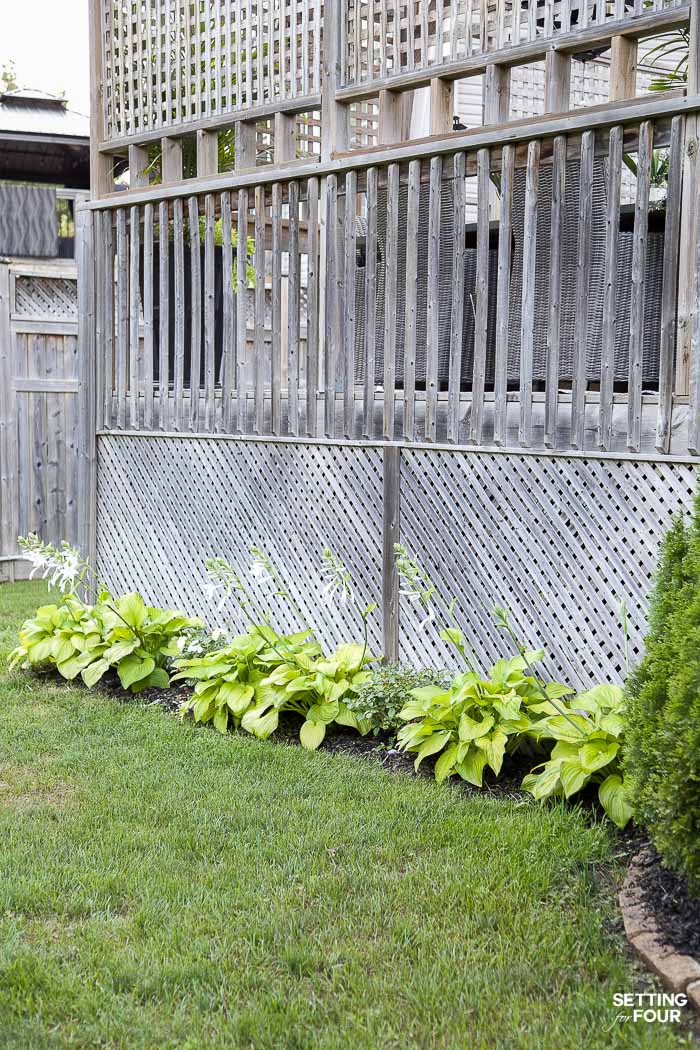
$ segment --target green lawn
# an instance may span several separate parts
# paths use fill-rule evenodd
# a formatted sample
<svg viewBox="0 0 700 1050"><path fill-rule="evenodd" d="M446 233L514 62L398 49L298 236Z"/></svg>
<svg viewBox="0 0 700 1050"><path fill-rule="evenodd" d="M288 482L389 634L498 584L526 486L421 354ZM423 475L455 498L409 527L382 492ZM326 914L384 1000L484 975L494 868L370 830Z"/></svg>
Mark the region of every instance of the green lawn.
<svg viewBox="0 0 700 1050"><path fill-rule="evenodd" d="M0 1047L238 1048L383 1050L387 1048L539 1048L676 1047L686 1042L680 1033L657 1027L616 1023L612 994L651 987L625 948L613 899L620 872L613 860L614 834L573 810L466 795L457 788L387 772L362 760L195 728L160 712L20 675L7 676L3 656L14 643L17 622L41 601L42 584L0 586L0 999Z"/></svg>

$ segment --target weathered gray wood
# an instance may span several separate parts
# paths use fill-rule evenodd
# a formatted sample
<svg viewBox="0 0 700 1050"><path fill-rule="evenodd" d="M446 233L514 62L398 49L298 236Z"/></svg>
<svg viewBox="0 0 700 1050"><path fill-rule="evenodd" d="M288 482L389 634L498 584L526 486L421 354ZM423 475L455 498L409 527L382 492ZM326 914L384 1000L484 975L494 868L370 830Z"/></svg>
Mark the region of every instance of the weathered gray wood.
<svg viewBox="0 0 700 1050"><path fill-rule="evenodd" d="M453 229L452 294L450 328L450 352L448 386L447 431L447 440L453 442L459 442L459 418L461 371L463 344L464 294L465 210L465 154L457 153L453 160ZM488 240L488 185L486 195L486 236ZM478 251L477 272L483 261ZM415 286L413 312L415 324ZM482 218L480 209L480 223Z"/></svg>
<svg viewBox="0 0 700 1050"><path fill-rule="evenodd" d="M216 384L215 363L215 279L214 275L215 257L215 216L216 202L213 194L208 194L205 199L204 287L204 337L205 341L204 354L204 428L211 433L215 426L215 388Z"/></svg>
<svg viewBox="0 0 700 1050"><path fill-rule="evenodd" d="M601 357L601 378L599 412L599 432L598 443L601 448L610 449L612 440L612 419L615 364L615 350L618 256L623 128L617 127L610 130L609 141L608 174L608 203L606 233L605 288L603 319L603 333Z"/></svg>
<svg viewBox="0 0 700 1050"><path fill-rule="evenodd" d="M271 293L271 370L271 421L273 434L281 434L282 400L282 231L283 188L280 183L275 183L272 188L271 207L271 229L272 243L271 278L272 282Z"/></svg>
<svg viewBox="0 0 700 1050"><path fill-rule="evenodd" d="M355 355L356 320L355 315L357 257L356 256L357 194L357 177L355 172L349 172L345 181L345 229L344 233L345 251L344 269L345 283L344 312L343 324L344 368L343 382L344 400L343 416L344 420L344 436L351 439L354 435Z"/></svg>
<svg viewBox="0 0 700 1050"><path fill-rule="evenodd" d="M331 175L326 180L326 273L325 277L326 299L324 354L324 432L327 437L333 437L335 433L335 409L336 375L340 334L338 322L341 315L339 307L339 268L337 176Z"/></svg>
<svg viewBox="0 0 700 1050"><path fill-rule="evenodd" d="M489 203L490 181L490 158L488 149L481 149L477 155L477 252L476 275L476 298L473 377L472 382L472 408L469 432L470 441L480 445L482 437L483 407L485 383L488 325L489 245Z"/></svg>
<svg viewBox="0 0 700 1050"><path fill-rule="evenodd" d="M80 393L74 396L79 402L79 437L77 450L77 467L76 492L82 496L84 511L77 521L71 520L71 530L75 527L79 547L94 565L96 534L96 432L95 307L93 227L87 210L79 207L76 211L76 256L78 260L78 307L80 319L80 329L77 348L79 365Z"/></svg>
<svg viewBox="0 0 700 1050"><path fill-rule="evenodd" d="M485 69L483 93L484 97L484 123L488 125L507 122L509 116L511 71L509 67L490 63Z"/></svg>
<svg viewBox="0 0 700 1050"><path fill-rule="evenodd" d="M299 396L300 374L299 364L300 342L301 263L300 258L299 227L299 182L291 181L288 188L289 216L288 251L289 255L289 273L287 361L288 419L289 432L293 435L299 435Z"/></svg>
<svg viewBox="0 0 700 1050"><path fill-rule="evenodd" d="M202 293L199 214L198 200L195 196L188 198L188 228L190 244L191 304L190 376L189 430L197 431L200 425L199 410L200 406L201 356Z"/></svg>
<svg viewBox="0 0 700 1050"><path fill-rule="evenodd" d="M17 401L14 384L15 367L10 319L11 313L10 278L9 264L0 261L0 507L2 511L0 518L1 555L8 556L17 550L17 536L19 532L19 472L17 438Z"/></svg>
<svg viewBox="0 0 700 1050"><path fill-rule="evenodd" d="M656 448L662 453L670 452L673 399L674 363L676 348L676 322L681 212L681 179L683 163L683 117L675 117L672 122L669 160L664 241L663 280L661 303L661 321L659 379L659 403L656 442Z"/></svg>
<svg viewBox="0 0 700 1050"><path fill-rule="evenodd" d="M255 252L254 257L255 281L254 350L255 355L254 366L254 420L253 433L260 434L264 432L265 355L265 275L266 269L265 232L265 187L258 187L255 192L254 206L255 210Z"/></svg>
<svg viewBox="0 0 700 1050"><path fill-rule="evenodd" d="M216 131L204 130L200 129L196 134L197 164L197 176L203 176L214 175L218 173L218 135Z"/></svg>
<svg viewBox="0 0 700 1050"><path fill-rule="evenodd" d="M104 402L105 332L106 294L110 287L105 280L105 239L103 233L103 220L111 223L111 217L101 212L93 212L92 217L92 237L94 248L94 286L95 308L95 345L96 349L95 366L95 428L100 431L104 425Z"/></svg>
<svg viewBox="0 0 700 1050"><path fill-rule="evenodd" d="M237 410L236 428L238 433L246 433L247 429L246 379L245 374L246 361L247 327L246 293L247 285L247 256L246 252L248 232L248 189L243 189L238 191L237 202L237 319L236 364Z"/></svg>
<svg viewBox="0 0 700 1050"><path fill-rule="evenodd" d="M450 133L453 127L454 99L454 85L452 81L433 76L430 81L430 135L442 135Z"/></svg>
<svg viewBox="0 0 700 1050"><path fill-rule="evenodd" d="M404 402L403 435L406 440L412 441L415 437L415 386L416 364L417 321L418 240L421 168L421 162L417 160L409 163L408 184L406 242L406 286L405 309L404 372Z"/></svg>
<svg viewBox="0 0 700 1050"><path fill-rule="evenodd" d="M307 433L311 438L317 435L317 407L319 356L319 272L318 268L319 246L319 184L317 178L310 178L307 183L307 306L306 415Z"/></svg>
<svg viewBox="0 0 700 1050"><path fill-rule="evenodd" d="M619 35L614 35L611 41L610 62L609 99L612 102L634 97L636 93L637 61L637 43L636 39Z"/></svg>
<svg viewBox="0 0 700 1050"><path fill-rule="evenodd" d="M153 388L154 322L153 256L154 246L154 223L153 204L144 205L143 270L143 306L144 326L142 360L143 362L142 379L144 398L144 414L143 425L149 430L153 428L154 388Z"/></svg>
<svg viewBox="0 0 700 1050"><path fill-rule="evenodd" d="M512 219L512 202L514 159L514 147L506 145L502 153L501 176L501 211L499 227L495 357L494 372L494 440L497 445L505 444L507 413L507 381L510 308L511 256Z"/></svg>
<svg viewBox="0 0 700 1050"><path fill-rule="evenodd" d="M520 351L520 410L519 441L520 445L529 446L532 442L532 403L534 348L534 326L535 308L537 233L537 206L541 144L535 139L528 147L525 200L522 296Z"/></svg>
<svg viewBox="0 0 700 1050"><path fill-rule="evenodd" d="M173 424L169 386L169 350L170 336L169 313L169 274L170 270L169 233L170 227L168 202L162 202L159 206L159 239L158 243L159 275L159 363L158 367L159 383L159 428L164 431L171 429Z"/></svg>
<svg viewBox="0 0 700 1050"><path fill-rule="evenodd" d="M129 345L129 310L126 217L125 209L118 209L116 223L117 239L117 272L116 276L117 302L117 356L116 373L117 427L124 430L126 419L127 376Z"/></svg>
<svg viewBox="0 0 700 1050"><path fill-rule="evenodd" d="M235 170L246 170L256 167L256 126L254 122L239 121L234 126Z"/></svg>
<svg viewBox="0 0 700 1050"><path fill-rule="evenodd" d="M581 139L579 211L578 220L577 276L576 289L576 324L574 348L573 403L571 445L575 448L584 448L586 391L587 387L588 319L588 303L591 261L591 224L594 148L595 140L593 131L585 131Z"/></svg>
<svg viewBox="0 0 700 1050"><path fill-rule="evenodd" d="M549 49L546 55L545 64L545 97L544 102L545 112L554 113L560 113L568 111L570 107L571 55Z"/></svg>
<svg viewBox="0 0 700 1050"><path fill-rule="evenodd" d="M368 438L373 437L373 426L375 391L376 308L377 290L377 221L378 171L374 166L367 170L367 224L365 286L365 365L363 400L363 437Z"/></svg>
<svg viewBox="0 0 700 1050"><path fill-rule="evenodd" d="M234 288L235 275L233 261L231 197L230 193L224 192L221 197L222 251L223 322L222 365L222 428L225 433L230 433L233 426L233 397L235 386L236 313L237 299Z"/></svg>
<svg viewBox="0 0 700 1050"><path fill-rule="evenodd" d="M383 424L383 433L385 438L392 441L394 436L396 369L397 322L399 210L399 165L390 165L387 172L387 216L385 254L385 298Z"/></svg>
<svg viewBox="0 0 700 1050"><path fill-rule="evenodd" d="M382 597L384 657L387 662L398 662L400 657L399 646L399 582L394 551L395 545L400 542L400 499L401 477L401 450L397 447L386 447L383 452L383 524L382 547Z"/></svg>
<svg viewBox="0 0 700 1050"><path fill-rule="evenodd" d="M646 278L651 161L653 146L653 125L649 122L644 122L640 125L637 164L637 194L636 198L632 266L632 283L630 309L630 337L628 391L628 444L631 451L639 451L641 442L642 386L642 363L644 332L644 307L646 291Z"/></svg>
<svg viewBox="0 0 700 1050"><path fill-rule="evenodd" d="M565 187L567 142L565 136L557 136L554 141L553 150L549 298L547 342L546 402L545 407L544 444L550 448L556 447L559 397L559 375L561 336L561 261L564 230L563 215Z"/></svg>
<svg viewBox="0 0 700 1050"><path fill-rule="evenodd" d="M178 182L182 180L183 176L183 159L182 144L179 140L168 137L164 137L161 141L161 171L163 183Z"/></svg>
<svg viewBox="0 0 700 1050"><path fill-rule="evenodd" d="M185 425L184 380L184 358L185 354L184 333L185 285L184 256L184 225L183 202L177 199L173 206L174 267L175 321L174 344L174 399L173 415L178 429L183 429Z"/></svg>
<svg viewBox="0 0 700 1050"><path fill-rule="evenodd" d="M429 188L428 245L427 300L426 392L425 435L426 441L435 441L437 432L438 359L439 339L439 280L441 193L442 183L442 157L433 157L430 163Z"/></svg>

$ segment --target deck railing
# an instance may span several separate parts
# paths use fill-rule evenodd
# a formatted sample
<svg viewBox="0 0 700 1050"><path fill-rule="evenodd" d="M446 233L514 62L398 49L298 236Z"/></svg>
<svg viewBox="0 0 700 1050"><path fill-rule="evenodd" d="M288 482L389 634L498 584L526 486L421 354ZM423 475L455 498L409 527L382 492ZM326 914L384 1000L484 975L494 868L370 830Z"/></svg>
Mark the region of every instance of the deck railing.
<svg viewBox="0 0 700 1050"><path fill-rule="evenodd" d="M676 325L684 124L700 110L699 100L660 97L592 111L348 155L326 163L211 177L205 185L145 188L123 203L117 199L93 202L97 337L100 348L100 426L109 429L153 429L502 446L700 452L700 387L696 361L687 395L677 384ZM620 208L622 171L634 170L634 207ZM475 222L464 207L468 183L477 190Z"/></svg>

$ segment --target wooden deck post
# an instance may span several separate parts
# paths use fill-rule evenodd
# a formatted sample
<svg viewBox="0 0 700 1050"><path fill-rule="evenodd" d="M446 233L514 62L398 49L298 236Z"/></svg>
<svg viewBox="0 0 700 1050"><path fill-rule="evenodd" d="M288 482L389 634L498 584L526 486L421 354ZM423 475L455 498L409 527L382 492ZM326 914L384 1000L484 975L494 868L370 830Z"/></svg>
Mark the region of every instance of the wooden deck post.
<svg viewBox="0 0 700 1050"><path fill-rule="evenodd" d="M698 217L697 206L699 169L697 160L700 132L700 119L696 113L685 116L685 122L681 217L681 237L679 255L678 301L677 317L678 331L676 353L675 392L680 395L689 394L691 365L691 349L693 337L695 286L695 265ZM687 93L688 97L700 94L700 0L691 0L691 9Z"/></svg>
<svg viewBox="0 0 700 1050"><path fill-rule="evenodd" d="M99 146L105 138L105 128L103 90L102 0L90 0L89 5L90 90L90 180L91 198L97 198L111 191L113 182L112 172L113 162L110 155L100 151Z"/></svg>
<svg viewBox="0 0 700 1050"><path fill-rule="evenodd" d="M78 519L78 547L94 566L96 551L96 388L95 296L93 228L89 208L79 205L76 209L75 231L76 257L78 280L78 310L79 428L80 440L78 452L79 485L78 490L83 496Z"/></svg>
<svg viewBox="0 0 700 1050"><path fill-rule="evenodd" d="M454 99L454 81L434 76L430 82L430 135L438 135L450 133L453 129Z"/></svg>
<svg viewBox="0 0 700 1050"><path fill-rule="evenodd" d="M14 360L11 315L10 265L0 261L0 508L2 512L0 520L0 556L5 558L17 553L18 514L19 504L16 423L16 396L14 384Z"/></svg>

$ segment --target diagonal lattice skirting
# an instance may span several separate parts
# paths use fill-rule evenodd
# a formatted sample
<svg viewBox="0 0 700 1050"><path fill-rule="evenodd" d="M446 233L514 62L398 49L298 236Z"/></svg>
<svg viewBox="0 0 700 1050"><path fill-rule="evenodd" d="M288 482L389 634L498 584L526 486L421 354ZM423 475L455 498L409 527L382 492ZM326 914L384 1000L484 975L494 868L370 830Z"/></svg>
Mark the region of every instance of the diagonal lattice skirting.
<svg viewBox="0 0 700 1050"><path fill-rule="evenodd" d="M689 463L512 453L402 449L400 489L402 539L420 557L447 597L458 596L461 622L484 666L510 651L508 641L494 628L490 610L495 602L509 606L515 626L527 642L547 648L547 672L581 686L605 679L620 680L625 666L620 604L627 602L631 660L641 651L649 586L659 543L673 513L692 504L697 468ZM303 611L328 646L355 637L359 632L349 611L325 606L319 556L326 544L345 559L352 571L361 601L381 601L383 454L379 447L168 437L143 437L113 434L99 437L97 557L100 570L114 590L140 589L150 600L204 614L212 625L233 614L202 595L204 556L223 553L244 571L250 563L249 547L256 542L271 554ZM419 630L420 612L403 599L400 612L400 656L417 664L454 665L454 658L432 630ZM263 588L257 593L276 611L272 619L283 628L297 623L285 604ZM373 620L373 648L381 651L381 616Z"/></svg>

